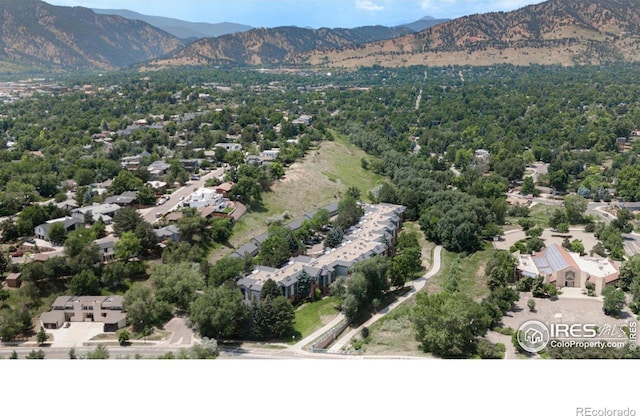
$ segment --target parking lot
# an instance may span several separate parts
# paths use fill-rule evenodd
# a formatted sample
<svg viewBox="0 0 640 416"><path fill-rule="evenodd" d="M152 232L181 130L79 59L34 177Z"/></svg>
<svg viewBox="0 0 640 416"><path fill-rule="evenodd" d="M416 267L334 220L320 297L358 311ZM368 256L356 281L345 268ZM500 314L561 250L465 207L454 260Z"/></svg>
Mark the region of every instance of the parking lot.
<svg viewBox="0 0 640 416"><path fill-rule="evenodd" d="M509 250L510 247L518 241L526 238L525 232L521 230L514 230L506 232L502 239L493 243L495 248L502 250ZM598 241L592 233L588 233L581 229L571 229L567 235L570 240L578 239L582 241L586 254L596 245ZM564 238L553 232L549 229L545 229L541 237L547 247L548 246L554 244L562 245Z"/></svg>

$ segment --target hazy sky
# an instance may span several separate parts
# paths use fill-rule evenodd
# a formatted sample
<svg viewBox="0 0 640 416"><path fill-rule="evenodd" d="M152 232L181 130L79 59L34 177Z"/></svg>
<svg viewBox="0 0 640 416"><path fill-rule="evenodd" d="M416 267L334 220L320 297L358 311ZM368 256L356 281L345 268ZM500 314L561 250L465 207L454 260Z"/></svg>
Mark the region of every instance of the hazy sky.
<svg viewBox="0 0 640 416"><path fill-rule="evenodd" d="M350 27L379 24L390 26L417 20L427 15L438 18L454 18L466 15L496 11L509 11L531 4L541 3L541 0L178 0L45 0L50 4L66 6L80 6L103 9L127 9L147 15L171 17L194 22L220 23L225 21L244 24L256 27L272 27L290 25L305 27Z"/></svg>

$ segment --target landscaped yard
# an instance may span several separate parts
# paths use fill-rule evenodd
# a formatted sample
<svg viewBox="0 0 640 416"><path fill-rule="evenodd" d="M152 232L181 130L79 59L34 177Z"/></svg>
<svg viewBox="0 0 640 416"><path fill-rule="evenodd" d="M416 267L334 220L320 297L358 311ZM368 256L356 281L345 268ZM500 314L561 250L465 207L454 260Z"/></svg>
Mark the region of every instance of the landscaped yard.
<svg viewBox="0 0 640 416"><path fill-rule="evenodd" d="M297 308L295 314L295 322L294 327L296 334L296 339L301 339L311 334L335 317L339 313L336 308L340 301L334 297L327 297L318 301L304 304Z"/></svg>

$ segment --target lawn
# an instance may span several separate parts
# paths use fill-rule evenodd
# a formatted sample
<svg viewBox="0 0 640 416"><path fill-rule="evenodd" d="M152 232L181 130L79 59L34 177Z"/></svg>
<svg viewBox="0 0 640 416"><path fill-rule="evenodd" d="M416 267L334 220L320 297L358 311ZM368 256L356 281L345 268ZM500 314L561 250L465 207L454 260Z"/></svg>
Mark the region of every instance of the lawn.
<svg viewBox="0 0 640 416"><path fill-rule="evenodd" d="M288 211L292 220L299 218L304 214L340 200L347 188L354 186L361 190L363 199L367 199L367 192L373 188L382 177L370 171L364 170L361 165L361 159L366 156L371 159L366 153L349 142L346 137L334 134L334 141L321 142L318 147L310 149L304 159L286 168L285 177L273 185L271 191L263 194L262 204L246 213L236 224L228 246L224 247L219 246L211 251L210 260L214 261L232 253L234 249L246 243L252 238L267 231L266 219Z"/></svg>
<svg viewBox="0 0 640 416"><path fill-rule="evenodd" d="M294 327L296 334L296 339L301 339L309 335L321 327L335 317L338 313L336 308L339 303L338 299L334 297L326 297L325 299L310 303L305 303L295 310L295 322Z"/></svg>

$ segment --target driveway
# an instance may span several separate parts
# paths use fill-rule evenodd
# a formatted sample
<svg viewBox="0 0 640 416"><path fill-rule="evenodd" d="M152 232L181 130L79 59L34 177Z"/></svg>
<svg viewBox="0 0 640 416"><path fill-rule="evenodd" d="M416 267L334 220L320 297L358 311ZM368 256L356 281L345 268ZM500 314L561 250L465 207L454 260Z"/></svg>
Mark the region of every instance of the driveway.
<svg viewBox="0 0 640 416"><path fill-rule="evenodd" d="M51 343L51 347L58 348L64 348L81 347L86 342L95 336L103 333L103 323L97 322L71 322L69 328L49 329L45 331L53 336L53 342Z"/></svg>
<svg viewBox="0 0 640 416"><path fill-rule="evenodd" d="M194 345L196 338L193 331L188 327L186 319L181 317L175 317L165 325L164 329L172 332L170 338L158 345L183 346L188 347Z"/></svg>

